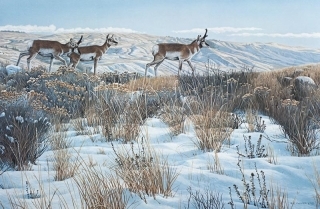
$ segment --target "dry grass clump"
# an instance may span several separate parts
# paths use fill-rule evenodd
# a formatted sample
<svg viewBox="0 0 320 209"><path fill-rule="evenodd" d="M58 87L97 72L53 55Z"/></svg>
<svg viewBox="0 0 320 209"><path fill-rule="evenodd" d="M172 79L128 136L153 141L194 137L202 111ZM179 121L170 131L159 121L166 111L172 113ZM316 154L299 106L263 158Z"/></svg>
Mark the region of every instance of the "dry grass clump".
<svg viewBox="0 0 320 209"><path fill-rule="evenodd" d="M81 164L78 159L78 157L72 160L73 156L69 149L60 149L58 150L54 150L52 160L53 168L55 172L54 179L56 181L62 181L69 178L74 177L78 172L79 167Z"/></svg>
<svg viewBox="0 0 320 209"><path fill-rule="evenodd" d="M317 118L318 116L313 113L312 108L310 108L310 103L304 101L300 102L293 100L284 100L278 107L274 109L273 118L280 124L283 131L288 137L289 145L288 147L293 155L304 156L308 156L314 150L319 149L320 144L316 136L317 130L314 128L318 125Z"/></svg>
<svg viewBox="0 0 320 209"><path fill-rule="evenodd" d="M216 173L222 175L224 175L224 169L223 169L221 164L220 163L219 157L217 152L214 152L214 157L213 155L211 160L210 156L207 162L207 168L211 171L209 172Z"/></svg>
<svg viewBox="0 0 320 209"><path fill-rule="evenodd" d="M259 132L263 133L265 131L266 127L266 125L264 121L261 116L258 116L258 112L251 109L246 109L245 112L245 121L247 124L246 129L247 127L248 132Z"/></svg>
<svg viewBox="0 0 320 209"><path fill-rule="evenodd" d="M156 92L148 93L143 90L138 92L129 92L128 85L116 83L114 84L108 84L102 83L95 88L93 93L94 97L85 114L87 117L88 123L98 125L102 127L102 132L108 142L109 141L119 139L123 140L125 143L131 140L135 140L139 133L141 124L149 117L154 116L165 102L175 95L171 94L163 94Z"/></svg>
<svg viewBox="0 0 320 209"><path fill-rule="evenodd" d="M178 174L175 168L169 165L168 161L164 157L160 157L151 147L145 144L142 138L141 144L136 148L132 142L130 150L124 147L120 149L116 149L113 145L113 149L116 156L116 164L113 169L116 173L124 182L129 191L136 193L140 198L146 202L145 194L146 195L154 197L158 194L162 194L164 197L173 196L173 185L178 176Z"/></svg>
<svg viewBox="0 0 320 209"><path fill-rule="evenodd" d="M129 91L137 91L141 90L150 91L154 91L169 90L167 91L175 90L177 86L178 82L177 78L174 76L158 76L160 77L144 78L140 78L136 80L132 80L126 84L127 87Z"/></svg>
<svg viewBox="0 0 320 209"><path fill-rule="evenodd" d="M281 187L277 186L274 188L276 186L270 186L269 190L268 207L270 209L292 209L294 204L294 202L290 203L289 199L288 198L287 192L282 189Z"/></svg>
<svg viewBox="0 0 320 209"><path fill-rule="evenodd" d="M70 121L72 125L73 128L77 131L77 135L86 135L85 131L87 126L86 125L83 119L81 118L76 118L78 119L74 119Z"/></svg>
<svg viewBox="0 0 320 209"><path fill-rule="evenodd" d="M135 72L130 73L128 72L124 72L120 74L117 72L104 72L104 73L99 75L100 80L108 84L111 83L127 83L133 80L136 80L140 78L141 76L141 75Z"/></svg>
<svg viewBox="0 0 320 209"><path fill-rule="evenodd" d="M320 171L318 167L314 161L313 165L314 171L314 175L312 177L308 177L314 188L314 197L316 205L316 208L319 208L320 206Z"/></svg>
<svg viewBox="0 0 320 209"><path fill-rule="evenodd" d="M71 141L67 139L67 135L66 132L62 131L60 132L58 132L52 133L49 139L49 141L51 149L52 150L66 149L70 147L71 145Z"/></svg>
<svg viewBox="0 0 320 209"><path fill-rule="evenodd" d="M73 179L74 179L81 197L81 208L98 209L108 208L117 209L123 209L127 208L129 199L129 194L127 193L120 180L119 177L109 174L105 174L102 172L91 166L84 166L84 168L80 174L74 176Z"/></svg>
<svg viewBox="0 0 320 209"><path fill-rule="evenodd" d="M191 119L195 125L195 128L198 139L195 143L197 147L201 150L206 151L204 152L211 151L220 152L222 146L225 142L229 140L233 129L231 128L233 124L233 117L228 112L209 110L204 112L200 115L190 115Z"/></svg>
<svg viewBox="0 0 320 209"><path fill-rule="evenodd" d="M140 126L143 121L142 117L143 113L143 100L137 100L133 101L123 92L112 89L100 89L95 92L96 97L94 105L86 114L90 114L96 116L96 118L91 118L89 123L94 123L100 125L102 128L102 133L106 138L107 141L122 139L125 143L131 140L135 140L138 135L140 128Z"/></svg>
<svg viewBox="0 0 320 209"><path fill-rule="evenodd" d="M161 110L161 112L160 117L162 121L168 125L171 132L175 136L181 133L184 133L184 123L187 116L184 108L180 106L176 105L165 105Z"/></svg>

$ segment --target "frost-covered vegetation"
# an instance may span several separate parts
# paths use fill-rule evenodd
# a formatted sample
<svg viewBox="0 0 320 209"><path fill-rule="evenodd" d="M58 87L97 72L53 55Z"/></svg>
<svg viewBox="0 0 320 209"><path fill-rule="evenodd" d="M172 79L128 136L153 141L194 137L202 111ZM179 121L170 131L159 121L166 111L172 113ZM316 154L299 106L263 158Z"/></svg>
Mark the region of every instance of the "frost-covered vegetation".
<svg viewBox="0 0 320 209"><path fill-rule="evenodd" d="M61 67L55 73L46 73L42 67L35 68L30 72L23 71L8 75L3 64L0 70L1 79L0 94L0 207L23 208L155 208L159 207L170 208L311 208L320 207L319 147L320 93L316 86L320 81L319 66L305 66L298 69L293 67L277 71L257 73L245 67L242 71L223 72L207 64L207 73L193 77L188 75L146 78L134 73L107 73L96 76L79 73L71 68ZM313 79L314 83L301 81L302 75Z"/></svg>

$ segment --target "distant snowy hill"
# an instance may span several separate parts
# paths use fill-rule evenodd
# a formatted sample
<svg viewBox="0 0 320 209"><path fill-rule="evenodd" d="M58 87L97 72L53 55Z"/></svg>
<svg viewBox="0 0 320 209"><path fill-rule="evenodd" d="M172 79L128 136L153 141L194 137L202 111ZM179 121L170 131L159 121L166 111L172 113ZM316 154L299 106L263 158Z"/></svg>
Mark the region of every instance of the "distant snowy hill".
<svg viewBox="0 0 320 209"><path fill-rule="evenodd" d="M198 73L202 73L206 71L206 64L209 60L211 65L222 70L239 70L245 67L253 68L257 71L266 71L288 66L295 66L313 63L320 63L320 49L311 49L300 47L285 46L274 43L241 43L220 41L212 39L208 39L209 48L204 48L194 57L192 61L195 65ZM119 43L117 46L112 46L102 58L98 64L98 72L108 72L113 71L122 72L126 71L131 72L136 72L144 74L145 65L153 60L151 53L152 45L159 43L168 43L173 42L189 44L193 39L154 36L143 34L114 34ZM65 43L71 38L78 38L82 35L84 36L81 46L92 45L92 44L103 45L107 34L58 34L44 36L24 33L4 32L0 32L0 61L7 62L10 64L15 64L18 58L20 52L26 50L29 41L36 39L43 39L56 40ZM159 68L158 74L177 74L178 61L165 61ZM49 59L39 56L32 62L32 66L42 65L49 66ZM79 67L83 69L92 69L93 62L81 63ZM189 73L192 71L186 62L183 66L183 73ZM53 70L56 70L62 63L59 61L54 61ZM26 57L23 57L20 66L26 67ZM148 71L149 76L154 74L152 66ZM210 33L209 38L215 38ZM68 57L64 58L69 61Z"/></svg>

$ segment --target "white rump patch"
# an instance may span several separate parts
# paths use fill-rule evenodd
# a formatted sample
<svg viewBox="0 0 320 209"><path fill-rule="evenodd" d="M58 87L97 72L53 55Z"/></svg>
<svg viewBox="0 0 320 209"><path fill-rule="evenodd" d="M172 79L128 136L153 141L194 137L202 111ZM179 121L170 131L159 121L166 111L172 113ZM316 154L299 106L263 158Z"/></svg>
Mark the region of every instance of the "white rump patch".
<svg viewBox="0 0 320 209"><path fill-rule="evenodd" d="M28 41L27 46L28 51L30 47L32 47L34 41L32 40L33 41Z"/></svg>
<svg viewBox="0 0 320 209"><path fill-rule="evenodd" d="M152 49L152 54L154 55L158 53L159 51L159 46L158 45L154 45Z"/></svg>

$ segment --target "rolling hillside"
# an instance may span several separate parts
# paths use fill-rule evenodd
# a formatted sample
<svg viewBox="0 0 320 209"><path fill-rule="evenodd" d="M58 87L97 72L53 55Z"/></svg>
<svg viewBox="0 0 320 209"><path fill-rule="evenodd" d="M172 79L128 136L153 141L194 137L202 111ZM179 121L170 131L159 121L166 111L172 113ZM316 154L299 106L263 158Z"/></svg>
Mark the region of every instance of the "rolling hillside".
<svg viewBox="0 0 320 209"><path fill-rule="evenodd" d="M296 47L280 45L275 43L242 43L228 42L216 40L209 34L208 42L211 46L208 48L203 48L192 60L196 67L198 73L202 73L206 71L206 63L210 62L214 66L222 70L238 70L244 67L253 67L257 71L266 71L288 66L295 66L320 62L320 49L309 49L301 47ZM154 44L170 42L186 43L191 43L193 39L153 36L145 34L114 34L120 44L114 47L112 46L102 58L98 65L98 72L108 72L112 71L123 72L125 71L143 73L146 63L152 61L151 49ZM41 35L23 33L7 32L0 32L0 61L15 64L18 58L20 52L26 50L29 41L36 39L43 39L56 40L65 43L71 38L78 38L82 35L84 36L82 46L96 44L101 46L104 42L107 34L67 34ZM178 63L174 61L165 61L159 68L159 74L176 74ZM42 65L49 66L49 59L38 56L32 63L32 66ZM93 65L93 61L79 64L80 71L86 69L90 70ZM183 64L183 73L189 73L192 71L186 63ZM61 64L61 62L55 60L53 68L55 71ZM26 67L26 57L23 57L20 66ZM149 75L153 75L153 67L148 70ZM68 57L65 57L69 62Z"/></svg>

